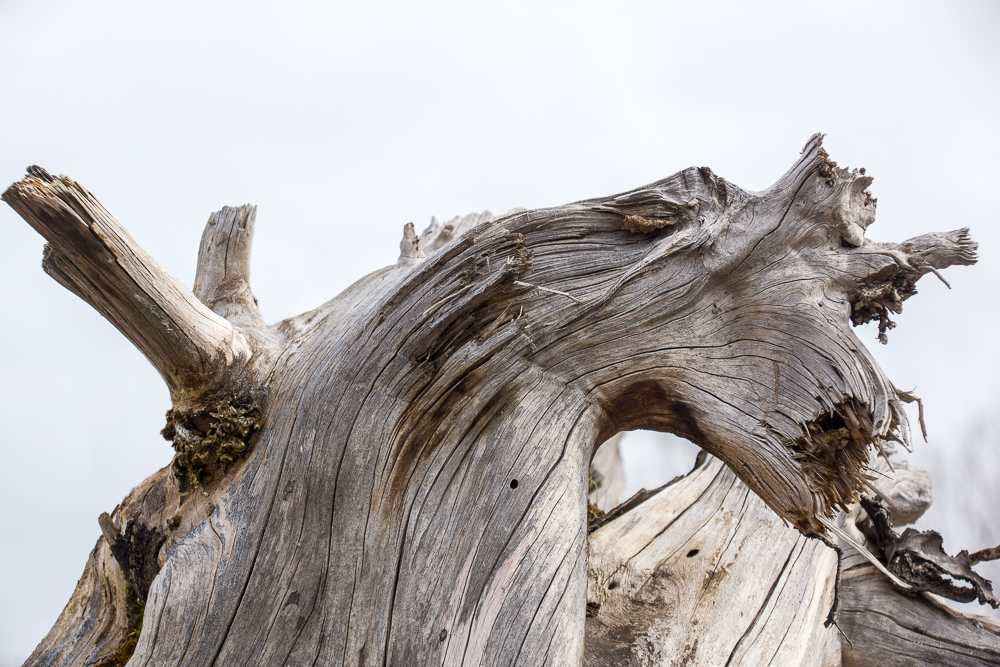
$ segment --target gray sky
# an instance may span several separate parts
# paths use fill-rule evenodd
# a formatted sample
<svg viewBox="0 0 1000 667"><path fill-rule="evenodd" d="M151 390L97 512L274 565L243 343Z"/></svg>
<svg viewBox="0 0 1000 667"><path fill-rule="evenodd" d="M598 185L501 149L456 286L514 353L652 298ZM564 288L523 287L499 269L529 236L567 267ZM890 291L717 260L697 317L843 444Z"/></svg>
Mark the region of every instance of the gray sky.
<svg viewBox="0 0 1000 667"><path fill-rule="evenodd" d="M252 282L266 319L276 321L324 302L361 275L394 261L403 224L477 211L555 205L630 189L694 165L705 165L742 188L763 189L786 171L811 133L821 130L834 160L868 169L880 207L869 238L898 241L922 233L969 226L981 246L979 266L947 271L953 290L926 278L883 349L871 328L858 332L900 388L916 388L925 401L931 440L916 457L943 467L974 431L981 447L998 447L993 417L1000 365L995 331L1000 321L1000 241L994 191L1000 179L1000 31L1000 5L989 2L674 3L504 2L490 8L471 3L92 2L0 0L0 181L13 183L30 163L70 176L91 190L150 252L181 279L192 282L198 241L208 214L223 205L259 204ZM100 533L96 518L171 456L159 434L169 395L151 365L95 311L48 278L39 267L43 240L4 205L0 218L4 241L0 407L0 508L7 547L0 550L0 666L23 660L61 612ZM986 521L978 534L991 543L946 545L978 549L1000 542L1000 526ZM964 506L938 492L937 517L943 522ZM978 500L996 506L1000 491L991 483ZM974 484L948 486L956 495Z"/></svg>

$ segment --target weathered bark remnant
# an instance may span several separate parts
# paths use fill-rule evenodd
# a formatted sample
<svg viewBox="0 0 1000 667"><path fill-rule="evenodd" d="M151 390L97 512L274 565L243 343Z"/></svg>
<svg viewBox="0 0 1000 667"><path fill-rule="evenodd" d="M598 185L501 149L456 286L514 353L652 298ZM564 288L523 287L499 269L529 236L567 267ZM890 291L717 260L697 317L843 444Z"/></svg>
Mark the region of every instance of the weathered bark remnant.
<svg viewBox="0 0 1000 667"><path fill-rule="evenodd" d="M936 530L918 531L908 527L901 536L894 531L892 513L884 506L879 498L861 498L861 505L866 514L865 520L859 522L859 527L873 543L890 570L910 585L905 591L910 594L927 591L961 602L971 602L977 599L980 604L988 604L995 608L1000 607L1000 602L994 596L990 582L981 577L971 569L972 564L967 551L961 551L954 557L944 553L942 536ZM969 586L961 585L962 581L967 582Z"/></svg>
<svg viewBox="0 0 1000 667"><path fill-rule="evenodd" d="M166 532L157 526L150 526L140 521L130 521L125 524L124 530L119 531L108 513L103 513L98 517L102 535L110 550L112 556L119 566L132 591L131 597L138 599L140 603L144 603L150 586L160 568L158 560L159 552L166 539Z"/></svg>
<svg viewBox="0 0 1000 667"><path fill-rule="evenodd" d="M877 203L866 190L872 179L831 162L816 136L790 171L764 193L747 192L701 167L629 192L548 209L476 215L435 224L420 236L406 226L398 263L367 276L321 307L271 326L263 322L248 283L254 207L225 208L208 219L192 292L166 272L83 187L34 167L2 197L49 241L43 265L51 275L101 312L145 354L169 386L173 403L165 433L179 450L173 464L148 478L102 521L103 533L70 604L27 664L85 665L107 659L128 637L129 590L144 587L143 626L130 665L324 664L328 665L587 664L628 660L641 664L836 664L840 643L825 621L832 603L836 556L815 536L833 544L834 517L853 509L867 487L874 454L908 439L904 400L851 331L852 319L889 321L921 275L975 260L975 245L964 230L889 245L865 239ZM603 516L588 537L589 466L597 445L619 432L638 428L674 432L715 456L682 481ZM733 599L750 613L718 626ZM820 648L805 654L801 637Z"/></svg>
<svg viewBox="0 0 1000 667"><path fill-rule="evenodd" d="M843 544L837 620L846 637L842 645L844 665L850 667L910 667L920 665L946 665L960 667L979 665L1000 665L1000 624L993 618L970 615L950 608L939 596L926 591L928 582L936 586L943 584L927 566L938 559L952 560L940 550L940 542L932 537L934 550L921 550L918 558L923 571L912 577L884 547L890 547L893 539L890 521L900 526L914 522L931 503L930 480L922 470L892 458L892 466L879 460L874 482L880 502L868 499L840 520L844 528L864 548L874 553L893 570L911 584L911 590L901 591L879 572L851 546ZM989 603L989 583L963 567L963 572L979 582L977 591ZM969 598L965 591L940 589L955 599ZM903 534L919 535L914 529L907 528ZM888 513L883 504L894 509Z"/></svg>

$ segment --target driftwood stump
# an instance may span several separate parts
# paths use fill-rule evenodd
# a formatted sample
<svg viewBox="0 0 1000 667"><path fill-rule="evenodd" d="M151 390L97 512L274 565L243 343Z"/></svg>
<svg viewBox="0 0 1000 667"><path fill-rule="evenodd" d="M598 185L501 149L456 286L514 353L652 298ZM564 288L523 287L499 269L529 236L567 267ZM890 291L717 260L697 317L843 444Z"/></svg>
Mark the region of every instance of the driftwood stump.
<svg viewBox="0 0 1000 667"><path fill-rule="evenodd" d="M878 320L882 337L921 276L976 259L967 230L921 236L897 245L865 239L876 210L866 175L833 164L816 136L786 175L764 193L748 193L701 167L623 194L547 209L468 217L433 226L420 236L407 224L397 265L374 272L315 310L269 326L261 318L247 278L255 208L226 208L210 217L201 245L193 292L167 273L83 187L34 167L2 197L48 240L42 267L55 279L96 308L140 349L164 378L173 399L164 432L178 454L99 521L103 534L64 613L27 662L33 665L151 665L523 665L560 664L795 665L1000 664L997 624L947 611L928 590L996 602L967 565L890 528L919 515L928 487L917 470L876 460L908 442L905 401L852 332L851 325ZM706 451L693 473L588 523L589 466L599 444L631 428L674 432ZM880 557L895 583L855 554L853 542ZM955 594L941 575L971 582Z"/></svg>

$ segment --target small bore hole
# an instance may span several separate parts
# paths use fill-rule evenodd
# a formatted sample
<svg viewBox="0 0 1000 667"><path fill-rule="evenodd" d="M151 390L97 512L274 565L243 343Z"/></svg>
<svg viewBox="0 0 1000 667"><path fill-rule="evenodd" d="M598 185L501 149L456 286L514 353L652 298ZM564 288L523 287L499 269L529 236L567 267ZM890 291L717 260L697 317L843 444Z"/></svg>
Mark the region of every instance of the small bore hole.
<svg viewBox="0 0 1000 667"><path fill-rule="evenodd" d="M441 642L445 641L447 638L448 634L446 629L442 629L439 634L437 639Z"/></svg>
<svg viewBox="0 0 1000 667"><path fill-rule="evenodd" d="M515 489L518 487L519 483L517 479L512 479L510 482L510 487L511 489Z"/></svg>
<svg viewBox="0 0 1000 667"><path fill-rule="evenodd" d="M607 588L608 590L612 590L616 589L619 585L618 581L613 581L608 584Z"/></svg>
<svg viewBox="0 0 1000 667"><path fill-rule="evenodd" d="M690 558L697 555L700 551L697 549L692 549L687 553L687 557Z"/></svg>

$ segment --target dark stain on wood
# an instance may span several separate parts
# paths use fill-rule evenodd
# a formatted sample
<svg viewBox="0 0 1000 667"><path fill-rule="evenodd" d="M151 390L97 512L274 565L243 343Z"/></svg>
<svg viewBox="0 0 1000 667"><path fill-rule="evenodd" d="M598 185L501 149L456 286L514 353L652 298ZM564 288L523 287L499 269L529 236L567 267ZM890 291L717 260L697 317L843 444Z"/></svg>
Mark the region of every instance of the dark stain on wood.
<svg viewBox="0 0 1000 667"><path fill-rule="evenodd" d="M112 555L121 568L123 574L139 598L145 602L151 584L159 570L159 552L166 539L166 533L155 527L148 526L139 520L128 521L125 529L114 544L108 543Z"/></svg>

